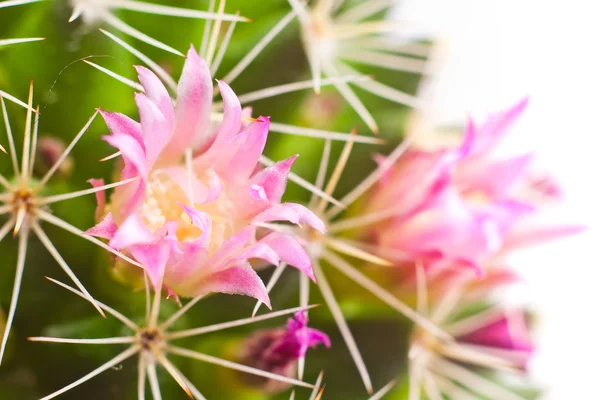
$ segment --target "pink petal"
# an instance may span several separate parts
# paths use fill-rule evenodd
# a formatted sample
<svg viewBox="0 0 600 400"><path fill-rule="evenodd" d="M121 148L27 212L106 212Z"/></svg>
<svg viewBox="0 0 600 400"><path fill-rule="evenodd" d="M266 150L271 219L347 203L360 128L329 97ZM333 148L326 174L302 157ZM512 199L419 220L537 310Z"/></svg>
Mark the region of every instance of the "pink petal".
<svg viewBox="0 0 600 400"><path fill-rule="evenodd" d="M165 268L169 257L169 251L170 247L168 243L161 241L154 244L139 245L131 246L129 249L136 260L143 265L154 288L156 290L165 272Z"/></svg>
<svg viewBox="0 0 600 400"><path fill-rule="evenodd" d="M470 163L461 166L456 172L456 184L464 191L482 192L492 199L501 199L509 197L514 191L518 184L526 182L534 155L531 153L504 160L485 162L478 159Z"/></svg>
<svg viewBox="0 0 600 400"><path fill-rule="evenodd" d="M95 217L96 221L100 220L104 214L106 202L106 196L104 191L99 191L95 193L97 205L95 213ZM104 179L89 179L88 182L95 188L99 187L104 185Z"/></svg>
<svg viewBox="0 0 600 400"><path fill-rule="evenodd" d="M236 260L262 259L273 265L278 266L280 260L278 255L271 247L264 243L259 242L247 247L239 252L234 258Z"/></svg>
<svg viewBox="0 0 600 400"><path fill-rule="evenodd" d="M587 229L587 226L576 224L559 224L557 225L547 225L520 227L513 230L510 233L504 244L503 251L512 251L512 250L525 248L537 245L581 233Z"/></svg>
<svg viewBox="0 0 600 400"><path fill-rule="evenodd" d="M247 178L251 176L254 171L263 152L266 142L270 123L268 118L263 117L259 117L256 122L250 124L246 131L236 136L233 141L238 142L237 146L232 146L233 153L231 154L232 160L227 164L222 166L220 169L222 175L231 179Z"/></svg>
<svg viewBox="0 0 600 400"><path fill-rule="evenodd" d="M112 135L110 136L103 136L104 140L114 147L118 148L121 152L125 163L124 175L123 178L130 178L136 176L140 176L144 182L147 178L149 171L149 167L146 159L146 155L144 150L134 138L130 136L120 135Z"/></svg>
<svg viewBox="0 0 600 400"><path fill-rule="evenodd" d="M213 169L208 169L207 172L209 175L209 185L208 190L205 196L201 198L203 204L212 202L216 200L220 197L223 190L223 186L222 185L221 180L217 174Z"/></svg>
<svg viewBox="0 0 600 400"><path fill-rule="evenodd" d="M307 328L305 335L305 342L307 346L313 348L322 343L325 347L330 348L331 346L331 342L329 336L323 332L316 329L311 328Z"/></svg>
<svg viewBox="0 0 600 400"><path fill-rule="evenodd" d="M165 281L180 295L186 297L192 297L197 295L194 283L198 277L211 273L210 267L207 263L209 259L208 251L204 248L193 243L182 243L183 253L176 255L172 247L171 250L171 258L167 265Z"/></svg>
<svg viewBox="0 0 600 400"><path fill-rule="evenodd" d="M122 135L131 137L135 139L141 149L145 154L145 144L142 136L141 125L135 121L123 114L104 111L99 109L98 110L105 121L111 133L116 136Z"/></svg>
<svg viewBox="0 0 600 400"><path fill-rule="evenodd" d="M222 81L218 81L218 85L223 101L223 119L218 131L215 143L225 141L227 141L235 136L239 133L241 126L241 114L242 112L241 105L238 98L229 85Z"/></svg>
<svg viewBox="0 0 600 400"><path fill-rule="evenodd" d="M399 250L420 257L423 253L441 252L444 261L455 261L467 266L478 268L478 263L485 257L499 249L502 243L501 233L497 224L486 215L475 213L466 206L453 190L449 189L440 194L439 201L416 213L409 218L389 226L380 236L382 246Z"/></svg>
<svg viewBox="0 0 600 400"><path fill-rule="evenodd" d="M141 66L134 66L138 74L138 78L144 89L145 93L152 102L155 103L158 108L170 125L170 129L174 129L175 119L175 112L172 100L166 88L157 76L153 72L146 68Z"/></svg>
<svg viewBox="0 0 600 400"><path fill-rule="evenodd" d="M180 80L179 80L176 111L176 130L164 151L163 157L167 160L176 160L182 156L186 148L191 147L202 153L214 141L214 134L208 134L210 125L210 116L212 100L213 88L210 72L206 64L199 56L192 46L188 52Z"/></svg>
<svg viewBox="0 0 600 400"><path fill-rule="evenodd" d="M397 216L404 216L410 214L429 201L441 187L452 185L452 174L457 160L456 153L449 151L444 151L432 153L411 150L403 155L401 159L388 171L386 181L380 183L376 191L371 197L367 207L369 211L394 210Z"/></svg>
<svg viewBox="0 0 600 400"><path fill-rule="evenodd" d="M271 306L268 294L263 282L249 264L240 264L213 274L205 280L202 284L198 294L204 294L212 292L231 294L236 294L249 296L255 298L263 303L271 310Z"/></svg>
<svg viewBox="0 0 600 400"><path fill-rule="evenodd" d="M158 238L149 230L138 216L134 214L126 219L119 227L117 231L109 243L110 246L117 249L121 249L136 245L143 245L152 244L156 242Z"/></svg>
<svg viewBox="0 0 600 400"><path fill-rule="evenodd" d="M114 236L118 228L114 221L112 213L108 212L104 217L98 224L91 228L85 231L85 234L111 240Z"/></svg>
<svg viewBox="0 0 600 400"><path fill-rule="evenodd" d="M308 276L311 280L316 281L312 268L312 261L304 249L293 236L279 232L272 232L260 240L260 243L266 244L274 250L278 254L280 259L284 262L295 267Z"/></svg>
<svg viewBox="0 0 600 400"><path fill-rule="evenodd" d="M121 151L125 164L121 177L123 180L136 177L140 178L138 182L133 182L127 185L116 188L112 198L113 205L117 211L115 218L119 223L138 209L143 203L146 192L146 183L149 171L145 156L144 150L139 145L136 140L129 136L121 135L103 137L108 143L116 147Z"/></svg>
<svg viewBox="0 0 600 400"><path fill-rule="evenodd" d="M467 125L464 132L463 137L463 141L461 145L457 150L457 154L460 159L462 159L469 155L473 150L476 143L477 128L476 128L474 120L470 116L467 119Z"/></svg>
<svg viewBox="0 0 600 400"><path fill-rule="evenodd" d="M210 239L211 230L212 226L212 221L209 215L204 212L200 211L188 206L178 203L183 209L190 218L193 224L202 230L202 233L197 243L203 247L206 247Z"/></svg>
<svg viewBox="0 0 600 400"><path fill-rule="evenodd" d="M264 188L261 186L255 184L250 186L250 196L256 200L261 201L267 200L267 197Z"/></svg>
<svg viewBox="0 0 600 400"><path fill-rule="evenodd" d="M529 99L526 97L510 108L502 112L490 116L484 123L484 124L476 129L476 135L470 154L471 156L486 153L492 150L506 134L509 128L513 125L523 112L528 105Z"/></svg>
<svg viewBox="0 0 600 400"><path fill-rule="evenodd" d="M322 233L324 233L326 229L324 223L310 210L306 207L295 203L284 203L271 206L271 207L258 215L253 219L253 223L277 221L287 221L299 225L302 223L306 223L315 229Z"/></svg>
<svg viewBox="0 0 600 400"><path fill-rule="evenodd" d="M531 189L535 191L541 195L549 199L558 200L563 197L563 191L560 184L553 177L548 174L544 174L540 176L532 177L531 176L527 186Z"/></svg>
<svg viewBox="0 0 600 400"><path fill-rule="evenodd" d="M286 187L287 181L287 175L298 156L296 155L284 160L280 161L269 167L255 174L251 179L251 184L259 186L263 188L268 200L273 203L278 203L280 202Z"/></svg>
<svg viewBox="0 0 600 400"><path fill-rule="evenodd" d="M145 94L135 93L135 100L139 111L143 136L146 147L146 156L150 165L154 164L165 146L170 139L173 133L173 121L169 121L161 111L158 106L154 103Z"/></svg>
<svg viewBox="0 0 600 400"><path fill-rule="evenodd" d="M475 331L469 333L457 339L464 342L490 347L502 349L523 351L527 353L532 353L534 349L527 327L522 324L514 324L510 325L507 317L500 317L499 319ZM522 318L526 318L524 315Z"/></svg>
<svg viewBox="0 0 600 400"><path fill-rule="evenodd" d="M250 240L254 238L255 232L255 228L250 226L225 240L217 252L215 253L211 259L211 263L215 269L219 269L221 265L226 265L228 258L240 251Z"/></svg>
<svg viewBox="0 0 600 400"><path fill-rule="evenodd" d="M194 200L194 204L203 204L212 202L219 198L223 190L221 182L219 178L213 170L204 171L209 175L209 186L207 187L203 182L192 175L191 186L188 177L188 173L185 167L169 167L160 169L160 173L167 175L170 179L180 187L190 202L193 197Z"/></svg>

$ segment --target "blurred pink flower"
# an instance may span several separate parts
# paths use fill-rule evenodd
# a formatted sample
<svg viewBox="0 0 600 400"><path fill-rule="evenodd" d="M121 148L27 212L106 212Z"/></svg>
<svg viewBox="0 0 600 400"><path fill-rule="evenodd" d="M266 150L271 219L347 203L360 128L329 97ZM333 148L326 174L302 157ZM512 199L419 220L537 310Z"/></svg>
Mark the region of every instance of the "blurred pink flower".
<svg viewBox="0 0 600 400"><path fill-rule="evenodd" d="M120 150L124 161L122 179L139 178L138 183L117 189L107 207L109 211L100 223L87 232L93 235L109 239L112 247L129 253L144 266L155 288L161 281L173 292L182 296L197 296L212 292L250 295L269 305L268 295L263 283L249 263L249 259L261 259L276 265L282 261L294 266L314 280L311 262L308 256L292 237L284 233L271 232L257 241L255 224L284 220L297 224L306 223L318 230L324 231L324 225L313 213L301 205L281 202L288 173L296 157L281 161L266 169L259 168L258 161L265 145L270 121L267 117L251 119L229 86L223 82L217 82L225 105L221 124L214 128L210 121L213 87L208 67L192 47L188 54L179 84L176 108L163 84L153 73L142 67L136 68L145 93L136 93L141 124L122 114L100 111L112 133L104 140Z"/></svg>
<svg viewBox="0 0 600 400"><path fill-rule="evenodd" d="M249 337L244 343L241 357L244 362L259 369L285 376L292 377L296 370L296 360L304 358L309 348L313 348L321 344L329 348L331 344L328 336L321 331L308 327L308 315L306 311L299 311L293 317L289 319L285 328L262 330ZM260 383L266 392L276 392L284 389L290 386L276 381L262 381Z"/></svg>
<svg viewBox="0 0 600 400"><path fill-rule="evenodd" d="M507 110L490 116L483 124L477 125L470 119L462 142L458 147L429 152L412 149L386 174L372 196L368 211L394 210L394 217L372 229L377 243L384 248L399 251L399 258L409 261L421 259L430 265L442 266L457 265L472 267L480 274L481 264L505 248L507 244L512 242L511 236L516 233L522 218L534 214L541 202L539 198L556 198L561 193L552 179L535 177L531 167L533 154L521 154L505 158L496 157L493 153L512 125L526 107L528 100L524 99ZM534 242L579 231L582 227L572 225L547 227L519 232L520 240Z"/></svg>

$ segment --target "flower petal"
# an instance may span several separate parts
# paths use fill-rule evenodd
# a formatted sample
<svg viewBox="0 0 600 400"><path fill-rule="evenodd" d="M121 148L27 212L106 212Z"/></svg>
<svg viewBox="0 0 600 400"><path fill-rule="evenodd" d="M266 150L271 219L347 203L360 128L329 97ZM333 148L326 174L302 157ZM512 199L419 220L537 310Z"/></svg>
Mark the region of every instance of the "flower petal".
<svg viewBox="0 0 600 400"><path fill-rule="evenodd" d="M249 264L239 264L213 274L206 279L201 285L197 295L213 292L244 295L255 298L263 303L271 310L270 300L265 286L261 279Z"/></svg>
<svg viewBox="0 0 600 400"><path fill-rule="evenodd" d="M112 213L108 212L104 217L98 224L91 228L85 231L85 234L111 240L114 236L118 228L114 221Z"/></svg>
<svg viewBox="0 0 600 400"><path fill-rule="evenodd" d="M260 116L257 120L249 126L245 132L239 135L236 139L241 142L233 156L233 161L226 169L227 175L231 177L244 178L250 177L255 170L264 149L267 139L270 122L268 118Z"/></svg>
<svg viewBox="0 0 600 400"><path fill-rule="evenodd" d="M226 265L227 260L246 246L249 241L254 238L255 232L255 227L250 226L225 240L217 252L213 256L211 259L212 266L217 270L221 268L221 266Z"/></svg>
<svg viewBox="0 0 600 400"><path fill-rule="evenodd" d="M102 110L98 110L105 121L112 135L120 135L129 136L135 139L142 150L145 154L145 144L142 135L141 124L135 121L123 114L104 111Z"/></svg>
<svg viewBox="0 0 600 400"><path fill-rule="evenodd" d="M506 110L492 115L479 127L475 129L475 136L469 152L470 156L481 155L489 152L502 140L509 129L520 116L528 105L529 99L525 97L513 106Z"/></svg>
<svg viewBox="0 0 600 400"><path fill-rule="evenodd" d="M505 160L486 162L478 158L472 162L464 163L456 170L455 183L466 193L472 192L485 194L489 199L502 199L507 198L513 193L517 185L525 183L527 181L531 164L534 158L533 153L523 155L509 158Z"/></svg>
<svg viewBox="0 0 600 400"><path fill-rule="evenodd" d="M214 134L206 134L209 132L213 87L210 72L206 64L192 46L188 52L178 87L176 114L176 128L175 133L166 147L162 156L167 160L176 160L183 156L184 150L190 146L200 152L204 151L214 140Z"/></svg>
<svg viewBox="0 0 600 400"><path fill-rule="evenodd" d="M119 227L117 231L109 243L110 246L117 249L121 249L136 245L143 245L152 244L157 241L158 237L149 230L138 216L134 214L126 219Z"/></svg>
<svg viewBox="0 0 600 400"><path fill-rule="evenodd" d="M141 123L142 133L146 147L146 155L149 165L153 165L167 143L170 139L173 133L173 122L168 120L158 107L150 98L145 95L140 93L135 93L135 100L139 111Z"/></svg>
<svg viewBox="0 0 600 400"><path fill-rule="evenodd" d="M234 258L236 260L262 259L273 265L278 266L280 260L279 256L271 247L264 243L259 242L245 248L238 253Z"/></svg>
<svg viewBox="0 0 600 400"><path fill-rule="evenodd" d="M120 150L125 163L125 166L122 177L126 179L137 176L140 176L144 182L147 178L149 171L149 167L146 159L146 155L144 149L133 137L124 135L113 135L109 136L103 136L104 140L114 147Z"/></svg>
<svg viewBox="0 0 600 400"><path fill-rule="evenodd" d="M298 157L298 154L287 159L278 162L273 165L258 172L251 179L251 185L257 185L263 188L268 200L273 203L278 203L280 202L286 187L287 181L287 176L293 164Z"/></svg>
<svg viewBox="0 0 600 400"><path fill-rule="evenodd" d="M166 264L169 258L170 245L166 242L160 241L154 244L138 245L129 247L130 252L139 263L143 265L155 290L157 290L165 271Z"/></svg>
<svg viewBox="0 0 600 400"><path fill-rule="evenodd" d="M300 243L291 235L279 232L272 232L260 240L260 243L266 244L275 251L283 262L295 267L308 276L312 281L317 282L312 269L312 261Z"/></svg>
<svg viewBox="0 0 600 400"><path fill-rule="evenodd" d="M277 221L287 221L299 225L302 223L306 223L315 229L322 233L324 233L326 229L324 223L308 208L302 205L294 203L281 203L272 206L258 215L253 219L253 223Z"/></svg>
<svg viewBox="0 0 600 400"><path fill-rule="evenodd" d="M122 180L136 177L140 177L139 182L130 184L116 188L112 198L111 208L118 211L114 218L119 223L136 211L143 203L146 192L146 183L148 178L149 168L145 156L145 152L135 139L130 136L120 135L113 135L111 136L104 136L103 139L121 151L125 164L124 168L121 175Z"/></svg>
<svg viewBox="0 0 600 400"><path fill-rule="evenodd" d="M534 350L534 346L531 340L526 324L510 324L508 317L500 317L498 320L491 322L487 325L456 339L461 341L478 345L495 348L510 350L517 350L532 354ZM527 316L523 315L519 319L525 320Z"/></svg>
<svg viewBox="0 0 600 400"><path fill-rule="evenodd" d="M165 86L155 74L147 68L140 66L134 66L138 74L138 78L144 89L145 93L148 97L158 108L170 125L170 129L173 129L175 124L175 112L172 100Z"/></svg>
<svg viewBox="0 0 600 400"><path fill-rule="evenodd" d="M227 141L235 136L240 132L242 108L238 98L229 85L222 81L218 81L218 85L223 101L223 119L218 131L217 136L214 143L218 143L223 141Z"/></svg>
<svg viewBox="0 0 600 400"><path fill-rule="evenodd" d="M553 225L525 226L516 228L510 232L504 244L503 251L512 251L517 249L521 249L537 245L559 239L584 232L588 227L578 224L555 224Z"/></svg>
<svg viewBox="0 0 600 400"><path fill-rule="evenodd" d="M106 203L106 195L104 191L99 191L95 193L97 202L97 206L95 212L95 217L96 221L100 220L104 214ZM94 188L100 187L104 185L104 179L92 179L87 180Z"/></svg>
<svg viewBox="0 0 600 400"><path fill-rule="evenodd" d="M212 226L212 221L210 216L206 213L180 203L178 203L183 209L190 218L192 223L196 226L201 229L202 233L200 237L197 240L198 245L205 247L207 246L210 239L211 230Z"/></svg>

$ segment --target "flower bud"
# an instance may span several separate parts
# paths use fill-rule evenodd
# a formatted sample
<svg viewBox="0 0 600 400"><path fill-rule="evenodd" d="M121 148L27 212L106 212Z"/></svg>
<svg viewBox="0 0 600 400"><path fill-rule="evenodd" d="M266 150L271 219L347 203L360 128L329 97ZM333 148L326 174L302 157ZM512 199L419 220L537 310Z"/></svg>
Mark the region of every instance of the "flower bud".
<svg viewBox="0 0 600 400"><path fill-rule="evenodd" d="M295 314L293 318L288 319L287 327L257 331L243 343L241 359L243 363L262 370L289 377L294 377L296 370L296 361L305 356L309 348L313 348L320 344L330 347L330 339L326 334L318 330L308 327L308 318L306 310ZM259 387L267 393L276 393L289 388L288 384L251 375L249 384Z"/></svg>

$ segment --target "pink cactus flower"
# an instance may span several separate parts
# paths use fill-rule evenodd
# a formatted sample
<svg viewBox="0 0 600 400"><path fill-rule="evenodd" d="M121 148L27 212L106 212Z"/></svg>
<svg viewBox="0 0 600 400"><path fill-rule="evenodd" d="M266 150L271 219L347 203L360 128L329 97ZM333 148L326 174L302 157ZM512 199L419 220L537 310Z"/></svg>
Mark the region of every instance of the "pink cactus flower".
<svg viewBox="0 0 600 400"><path fill-rule="evenodd" d="M525 154L499 159L493 153L512 125L526 107L528 100L524 99L506 111L490 116L483 124L477 125L470 119L461 146L430 152L412 149L403 156L394 168L389 171L372 197L369 208L371 212L394 209L395 216L384 223L375 226L373 233L378 244L383 248L396 250L398 259L407 261L424 260L428 266L469 266L482 273L481 265L492 255L497 254L512 240L511 235L516 233L522 219L535 213L539 204L540 195L552 198L560 194L555 184L546 178L542 180L534 176L531 166L533 154ZM581 227L571 225L532 230L526 239L534 242L540 239L563 235L578 231ZM524 234L521 230L518 235L525 241Z"/></svg>
<svg viewBox="0 0 600 400"><path fill-rule="evenodd" d="M322 232L325 226L314 214L301 205L280 202L286 186L287 175L296 157L279 162L263 170L257 165L268 135L269 121L268 117L250 118L229 86L223 82L217 82L225 105L222 122L214 127L211 121L213 86L208 67L192 47L188 54L179 84L176 107L162 83L152 72L142 67L136 68L145 93L136 93L136 100L141 122L137 122L122 114L100 111L112 134L104 140L120 150L124 163L122 179L138 178L138 182L116 190L106 207L108 211L99 224L89 230L90 234L108 239L111 246L131 255L144 266L154 286L166 285L173 293L186 297L203 295L212 292L249 295L269 305L268 295L262 282L250 264L249 259L261 259L273 264L284 262L294 266L314 280L310 258L293 238L283 233L271 232L257 240L256 225L273 221L288 221L296 224L305 223Z"/></svg>
<svg viewBox="0 0 600 400"><path fill-rule="evenodd" d="M242 359L245 363L265 371L291 377L296 373L296 360L304 358L309 348L314 348L321 344L328 348L331 344L328 336L321 331L308 327L308 315L306 311L295 312L294 318L289 319L285 328L258 331L244 342ZM286 389L289 385L276 381L264 380L253 382L260 385L266 392L273 393Z"/></svg>

